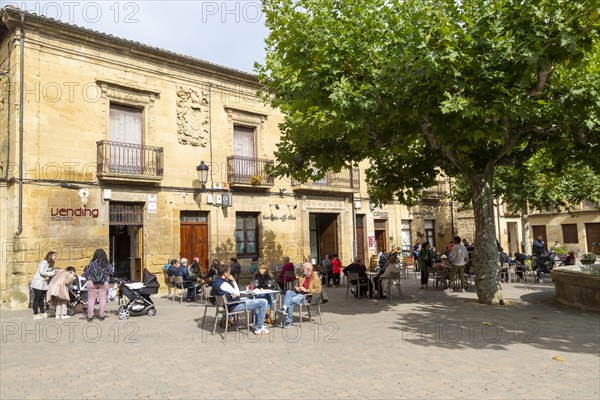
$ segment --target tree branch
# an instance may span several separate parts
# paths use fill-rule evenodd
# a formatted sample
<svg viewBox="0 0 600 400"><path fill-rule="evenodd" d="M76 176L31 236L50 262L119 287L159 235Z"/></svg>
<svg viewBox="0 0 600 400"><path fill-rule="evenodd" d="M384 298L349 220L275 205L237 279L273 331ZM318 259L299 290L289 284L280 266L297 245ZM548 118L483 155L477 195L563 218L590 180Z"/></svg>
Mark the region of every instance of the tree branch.
<svg viewBox="0 0 600 400"><path fill-rule="evenodd" d="M463 174L466 170L466 167L460 159L455 152L440 144L440 143L435 136L431 130L431 124L427 115L423 115L420 127L422 133L430 143L434 149L438 149L443 151L448 158L456 167L459 171L463 171Z"/></svg>
<svg viewBox="0 0 600 400"><path fill-rule="evenodd" d="M368 121L366 121L364 125L367 132L372 139L374 144L375 148L379 150L385 148L385 147L382 141L380 140L378 132L374 130Z"/></svg>
<svg viewBox="0 0 600 400"><path fill-rule="evenodd" d="M538 77L535 88L530 91L529 94L532 97L539 97L544 91L547 80L553 69L554 64L550 63L544 67L538 68L537 73Z"/></svg>

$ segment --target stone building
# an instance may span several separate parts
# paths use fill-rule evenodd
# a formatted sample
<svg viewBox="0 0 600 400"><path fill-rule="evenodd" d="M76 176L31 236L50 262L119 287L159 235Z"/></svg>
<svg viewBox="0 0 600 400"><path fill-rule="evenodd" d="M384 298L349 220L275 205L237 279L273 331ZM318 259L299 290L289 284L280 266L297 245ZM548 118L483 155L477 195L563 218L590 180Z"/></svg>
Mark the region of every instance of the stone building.
<svg viewBox="0 0 600 400"><path fill-rule="evenodd" d="M225 261L236 256L246 266L254 254L276 266L286 254L296 263L308 258L317 263L325 253L338 253L344 265L356 254L366 259L394 244L408 248L416 239L428 239L443 246L450 240L453 225L445 195L445 182L425 192L422 203L411 209L391 203L380 208L370 204L363 173L364 167L329 174L321 180L300 184L288 179L275 179L265 174L265 167L272 163L283 115L262 103L256 96L259 85L255 75L25 12L7 6L0 11L0 200L0 239L1 243L0 284L3 305L18 307L27 304L27 283L48 251L58 251L58 267L75 266L80 273L97 247L105 249L116 267L118 277L139 280L143 267L157 273L170 258L199 257L204 270L214 257Z"/></svg>

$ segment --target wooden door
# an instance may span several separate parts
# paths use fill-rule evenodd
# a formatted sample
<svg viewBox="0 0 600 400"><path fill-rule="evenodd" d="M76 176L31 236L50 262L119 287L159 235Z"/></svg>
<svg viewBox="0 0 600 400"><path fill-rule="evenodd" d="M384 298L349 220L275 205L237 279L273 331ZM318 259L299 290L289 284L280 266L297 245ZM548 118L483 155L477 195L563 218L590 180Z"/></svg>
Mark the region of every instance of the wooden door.
<svg viewBox="0 0 600 400"><path fill-rule="evenodd" d="M361 257L363 264L365 261L365 242L364 219L365 215L356 215L356 247L357 257Z"/></svg>
<svg viewBox="0 0 600 400"><path fill-rule="evenodd" d="M587 242L587 251L595 253L600 255L600 223L585 223L585 227ZM595 246L592 245L595 243L599 244Z"/></svg>
<svg viewBox="0 0 600 400"><path fill-rule="evenodd" d="M387 246L386 231L384 230L375 230L376 246L377 253L381 252L379 251L387 252Z"/></svg>
<svg viewBox="0 0 600 400"><path fill-rule="evenodd" d="M208 272L208 225L200 223L181 223L180 228L180 256L186 258L192 262L193 257L198 257L200 266L205 274Z"/></svg>
<svg viewBox="0 0 600 400"><path fill-rule="evenodd" d="M320 250L319 257L323 257L324 254L338 254L337 239L337 214L319 214L318 219L319 240Z"/></svg>

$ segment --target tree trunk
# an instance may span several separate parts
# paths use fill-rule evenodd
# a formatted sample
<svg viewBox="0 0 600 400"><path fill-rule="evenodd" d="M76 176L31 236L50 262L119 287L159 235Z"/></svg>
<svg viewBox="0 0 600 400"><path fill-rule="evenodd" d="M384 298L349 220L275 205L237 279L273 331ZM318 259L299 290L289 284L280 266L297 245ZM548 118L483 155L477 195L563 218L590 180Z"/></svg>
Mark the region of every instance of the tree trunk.
<svg viewBox="0 0 600 400"><path fill-rule="evenodd" d="M488 304L498 304L503 300L503 296L499 281L499 255L496 242L492 185L493 175L491 168L470 180L471 188L473 192L473 197L472 201L474 214L475 226L475 244L473 264L476 275L476 289L479 303Z"/></svg>
<svg viewBox="0 0 600 400"><path fill-rule="evenodd" d="M521 218L522 236L522 253L527 254L531 254L531 250L530 229L528 209L528 204L527 200L523 200L523 202L520 207Z"/></svg>

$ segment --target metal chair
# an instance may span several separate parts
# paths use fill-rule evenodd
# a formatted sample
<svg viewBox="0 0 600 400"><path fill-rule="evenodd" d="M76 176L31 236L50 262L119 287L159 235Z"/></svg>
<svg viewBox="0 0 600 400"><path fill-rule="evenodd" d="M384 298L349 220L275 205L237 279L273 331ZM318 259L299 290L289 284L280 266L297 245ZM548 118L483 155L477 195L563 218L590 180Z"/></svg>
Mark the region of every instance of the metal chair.
<svg viewBox="0 0 600 400"><path fill-rule="evenodd" d="M284 286L283 288L284 292L288 290L292 290L294 289L296 276L294 271L285 271L283 277ZM293 279L288 281L288 277L289 278L293 276Z"/></svg>
<svg viewBox="0 0 600 400"><path fill-rule="evenodd" d="M187 296L187 292L188 288L186 286L185 288L185 283L189 281L183 281L183 277L179 276L173 276L172 279L176 290L175 291L174 298L178 289L180 292L180 303L182 303L184 294L185 293L186 298ZM196 298L196 292L197 284L193 284L194 301Z"/></svg>
<svg viewBox="0 0 600 400"><path fill-rule="evenodd" d="M392 287L396 287L400 296L401 299L403 299L403 293L401 287L400 279L401 277L401 273L394 272L390 272L387 278L387 291L390 301L392 298Z"/></svg>
<svg viewBox="0 0 600 400"><path fill-rule="evenodd" d="M173 277L167 275L166 269L163 273L165 282L168 290L167 299L168 301L169 297L172 297L172 301L176 300L175 299L175 295L176 289L174 284L173 283Z"/></svg>
<svg viewBox="0 0 600 400"><path fill-rule="evenodd" d="M319 317L319 324L322 325L322 319L320 307L320 293L319 296L311 294L305 294L303 301L299 306L299 315L300 327L302 326L303 314L303 307L306 307L310 323L312 321L311 312L311 307L315 307L317 309ZM314 297L317 299L313 302Z"/></svg>
<svg viewBox="0 0 600 400"><path fill-rule="evenodd" d="M346 299L347 299L350 288L353 287L357 290L357 298L360 298L361 294L362 294L361 289L361 287L366 287L368 292L368 282L361 282L358 273L352 272L348 272L347 275L347 284ZM355 283L352 282L357 282Z"/></svg>
<svg viewBox="0 0 600 400"><path fill-rule="evenodd" d="M222 314L224 318L224 332L223 337L225 342L229 323L229 317L234 317L236 320L236 332L239 332L239 315L245 315L246 319L246 324L247 332L249 332L249 311L247 308L246 302L242 301L232 302L228 302L226 295L216 296L215 297L217 305L214 324L212 332L213 336L216 331L217 324L219 319L217 315ZM243 309L236 311L230 311L228 305L236 305L238 304L243 304Z"/></svg>
<svg viewBox="0 0 600 400"><path fill-rule="evenodd" d="M208 308L215 308L215 316L214 314L215 321L217 320L218 310L217 311L218 307L216 300L214 296L211 296L211 289L213 289L209 286L204 286L202 289L204 296L204 307L205 305L204 313L202 321L202 325L201 328L204 329L204 326L206 318Z"/></svg>
<svg viewBox="0 0 600 400"><path fill-rule="evenodd" d="M331 276L329 272L326 267L322 266L323 265L318 265L318 272L322 281L323 278L325 278L325 284L328 286L331 278Z"/></svg>

